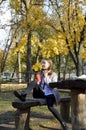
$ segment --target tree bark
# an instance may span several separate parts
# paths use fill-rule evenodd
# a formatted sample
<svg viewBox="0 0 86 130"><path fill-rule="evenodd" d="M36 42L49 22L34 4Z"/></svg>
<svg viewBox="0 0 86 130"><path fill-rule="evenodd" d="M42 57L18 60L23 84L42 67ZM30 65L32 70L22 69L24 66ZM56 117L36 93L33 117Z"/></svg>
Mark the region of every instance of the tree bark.
<svg viewBox="0 0 86 130"><path fill-rule="evenodd" d="M32 71L31 66L31 56L32 58L31 53L31 29L28 34L28 38L27 47L27 87L28 87L31 80L31 71L32 73L31 69Z"/></svg>

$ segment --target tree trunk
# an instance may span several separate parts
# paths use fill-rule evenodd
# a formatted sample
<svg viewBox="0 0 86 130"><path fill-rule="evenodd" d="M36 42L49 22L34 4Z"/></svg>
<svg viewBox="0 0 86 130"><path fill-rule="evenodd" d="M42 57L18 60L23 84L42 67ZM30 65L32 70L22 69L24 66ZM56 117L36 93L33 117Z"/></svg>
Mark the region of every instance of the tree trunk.
<svg viewBox="0 0 86 130"><path fill-rule="evenodd" d="M18 52L18 80L20 84L21 82L21 61L20 52Z"/></svg>
<svg viewBox="0 0 86 130"><path fill-rule="evenodd" d="M27 47L27 87L28 87L31 80L31 71L32 73L31 68L31 29L28 34L28 38Z"/></svg>
<svg viewBox="0 0 86 130"><path fill-rule="evenodd" d="M58 80L60 80L61 76L60 78L61 70L61 56L59 55L60 56L56 57L58 61L58 66L57 64L58 68Z"/></svg>
<svg viewBox="0 0 86 130"><path fill-rule="evenodd" d="M81 75L81 71L80 64L78 61L75 65L76 69L76 75L79 76Z"/></svg>

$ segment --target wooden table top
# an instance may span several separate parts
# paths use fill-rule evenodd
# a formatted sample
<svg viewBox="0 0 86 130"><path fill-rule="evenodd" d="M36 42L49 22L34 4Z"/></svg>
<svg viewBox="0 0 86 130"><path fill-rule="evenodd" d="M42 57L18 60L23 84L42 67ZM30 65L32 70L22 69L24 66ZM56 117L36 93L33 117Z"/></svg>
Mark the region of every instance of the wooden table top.
<svg viewBox="0 0 86 130"><path fill-rule="evenodd" d="M86 80L80 79L72 80L74 79L68 79L66 80L59 81L57 82L51 83L48 85L52 88L65 89L74 89L81 90L85 91L86 89Z"/></svg>

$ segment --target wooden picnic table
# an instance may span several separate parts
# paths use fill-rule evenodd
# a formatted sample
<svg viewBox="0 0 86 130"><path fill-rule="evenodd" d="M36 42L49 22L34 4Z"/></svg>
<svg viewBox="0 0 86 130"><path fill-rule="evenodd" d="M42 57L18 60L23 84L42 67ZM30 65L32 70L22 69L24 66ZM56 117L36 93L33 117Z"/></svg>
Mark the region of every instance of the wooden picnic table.
<svg viewBox="0 0 86 130"><path fill-rule="evenodd" d="M56 87L60 89L70 89L71 91L70 90L71 98L71 116L72 130L86 130L86 81L82 79L74 79L76 80L72 79L68 79L68 80L59 81L54 83L50 83L50 85L52 88Z"/></svg>

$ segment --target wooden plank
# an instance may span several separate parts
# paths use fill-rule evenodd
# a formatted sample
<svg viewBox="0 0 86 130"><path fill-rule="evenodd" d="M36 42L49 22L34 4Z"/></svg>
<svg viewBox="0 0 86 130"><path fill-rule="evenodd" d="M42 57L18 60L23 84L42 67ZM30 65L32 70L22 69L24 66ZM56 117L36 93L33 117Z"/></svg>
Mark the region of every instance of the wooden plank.
<svg viewBox="0 0 86 130"><path fill-rule="evenodd" d="M58 88L59 92L63 93L67 93L70 94L70 90L68 89L64 90L66 89L59 89Z"/></svg>
<svg viewBox="0 0 86 130"><path fill-rule="evenodd" d="M64 102L69 101L71 100L71 96L62 96L64 97L60 97L60 102L63 102L66 101Z"/></svg>
<svg viewBox="0 0 86 130"><path fill-rule="evenodd" d="M74 80L70 79L71 80L65 80L52 83L51 83L48 85L52 88L65 89L78 89L82 91L84 94L84 92L86 88L86 81L85 80L79 79Z"/></svg>
<svg viewBox="0 0 86 130"><path fill-rule="evenodd" d="M46 105L46 100L44 99L38 99L32 98L34 99L28 99L28 100L24 102L18 101L12 102L12 106L15 108L20 109L27 109L27 108L39 105ZM60 97L60 102L65 101L70 101L71 97L70 96L66 96L64 97Z"/></svg>
<svg viewBox="0 0 86 130"><path fill-rule="evenodd" d="M16 102L12 102L12 106L15 108L20 109L24 110L22 109L27 109L27 108L39 105L46 105L46 100L44 99L37 99L33 98L35 99L29 99L25 102L18 101Z"/></svg>

